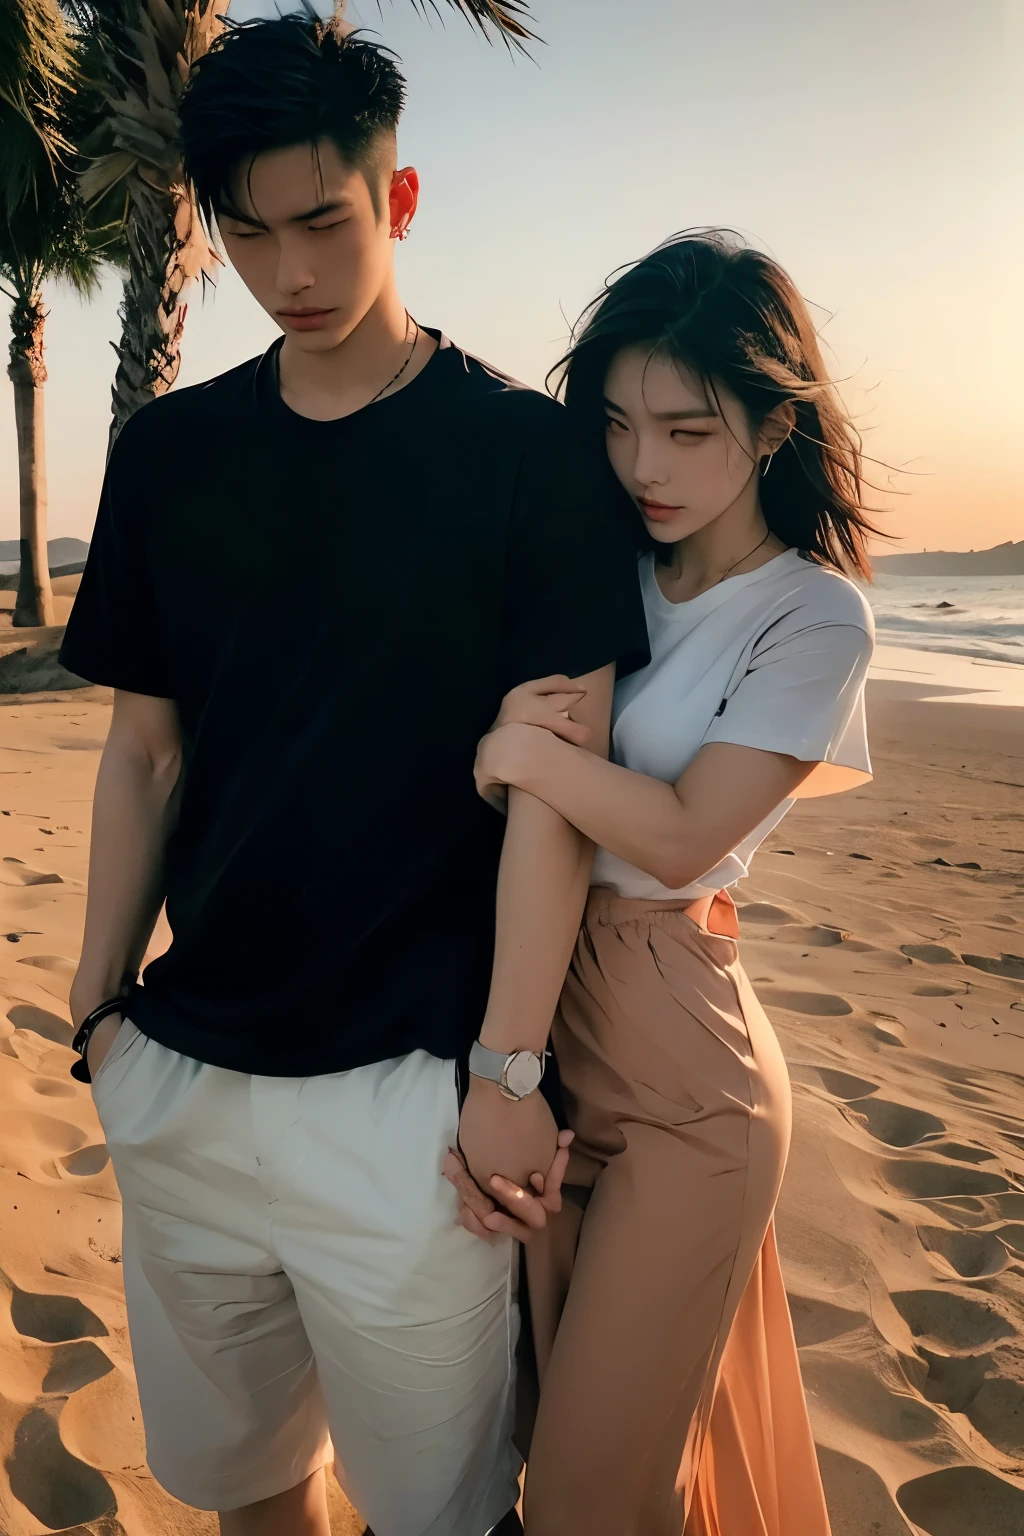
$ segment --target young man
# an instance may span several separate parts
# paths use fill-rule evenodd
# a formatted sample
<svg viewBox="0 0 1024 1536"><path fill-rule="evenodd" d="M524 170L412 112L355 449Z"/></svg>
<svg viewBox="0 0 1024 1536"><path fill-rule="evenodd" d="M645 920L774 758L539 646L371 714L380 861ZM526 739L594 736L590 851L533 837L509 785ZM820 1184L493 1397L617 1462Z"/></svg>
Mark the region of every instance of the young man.
<svg viewBox="0 0 1024 1536"><path fill-rule="evenodd" d="M512 1237L484 1244L464 1231L441 1163L456 1138L483 1189L497 1172L521 1184L553 1163L557 1127L537 1086L551 1017L581 915L590 859L576 833L538 801L513 793L506 823L474 795L473 755L508 686L557 671L582 679L578 718L606 743L613 670L647 658L633 552L599 450L579 447L559 406L499 375L409 317L394 285L393 250L417 211L418 177L395 159L404 83L388 53L364 41L288 19L233 30L199 67L181 111L187 170L243 281L285 334L263 358L161 400L125 426L110 461L91 555L61 656L70 669L116 690L112 724L97 783L85 943L71 1006L78 1024L113 999L83 1048L124 1202L126 1294L152 1470L174 1495L220 1514L225 1536L328 1536L323 1468L332 1455L352 1500L379 1536L473 1536L514 1529L519 1463L509 1439L516 1314ZM123 977L137 972L164 897L174 942L117 1004Z"/></svg>

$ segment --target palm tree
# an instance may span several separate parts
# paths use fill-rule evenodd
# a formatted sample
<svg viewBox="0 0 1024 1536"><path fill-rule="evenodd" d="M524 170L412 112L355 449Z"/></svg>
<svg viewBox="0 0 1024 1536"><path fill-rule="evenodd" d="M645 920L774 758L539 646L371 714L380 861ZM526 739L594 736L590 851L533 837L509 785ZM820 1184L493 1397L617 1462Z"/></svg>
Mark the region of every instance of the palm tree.
<svg viewBox="0 0 1024 1536"><path fill-rule="evenodd" d="M87 293L96 280L102 242L87 230L78 194L72 142L77 109L74 46L57 0L0 0L0 234L0 289L11 302L8 374L14 387L20 487L20 572L14 619L16 626L52 625L54 619L47 551L47 502L44 426L44 332L46 317L42 286L47 279L60 278Z"/></svg>
<svg viewBox="0 0 1024 1536"><path fill-rule="evenodd" d="M180 345L185 316L184 293L195 277L211 272L217 263L184 185L177 140L177 104L191 65L207 50L223 26L226 0L68 0L68 9L89 42L89 86L100 106L95 127L82 146L89 163L80 183L89 212L102 221L123 220L127 249L127 267L120 310L121 332L113 391L111 439L135 409L173 386L180 364Z"/></svg>
<svg viewBox="0 0 1024 1536"><path fill-rule="evenodd" d="M92 84L103 99L102 121L84 146L92 161L81 182L87 205L106 208L109 219L118 200L126 217L128 268L120 314L122 329L114 387L111 441L126 419L141 405L171 388L177 375L186 309L185 294L195 278L212 274L219 259L208 242L184 182L178 145L177 105L191 66L207 51L223 27L229 0L67 0L69 11L94 42L101 60ZM526 28L527 0L411 0L418 10L438 12L440 2L455 8L485 33L500 35L510 47L522 47L531 35Z"/></svg>

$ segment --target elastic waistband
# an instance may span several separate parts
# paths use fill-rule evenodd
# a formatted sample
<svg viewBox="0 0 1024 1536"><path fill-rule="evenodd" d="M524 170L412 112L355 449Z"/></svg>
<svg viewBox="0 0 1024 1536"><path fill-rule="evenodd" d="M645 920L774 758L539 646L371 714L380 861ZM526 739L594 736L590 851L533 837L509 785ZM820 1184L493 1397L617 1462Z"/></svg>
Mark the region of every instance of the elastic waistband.
<svg viewBox="0 0 1024 1536"><path fill-rule="evenodd" d="M736 905L726 889L692 900L651 900L623 898L609 887L591 887L586 914L586 921L614 926L658 913L674 912L688 918L700 929L710 934L739 940L739 927Z"/></svg>

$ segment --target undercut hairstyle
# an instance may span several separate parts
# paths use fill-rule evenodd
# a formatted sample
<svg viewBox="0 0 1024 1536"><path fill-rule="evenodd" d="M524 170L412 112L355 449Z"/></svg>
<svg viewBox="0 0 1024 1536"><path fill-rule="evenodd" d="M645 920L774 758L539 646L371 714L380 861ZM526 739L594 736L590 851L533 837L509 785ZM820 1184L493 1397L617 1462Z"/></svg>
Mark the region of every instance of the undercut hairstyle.
<svg viewBox="0 0 1024 1536"><path fill-rule="evenodd" d="M771 533L820 564L869 579L868 537L881 535L865 513L862 441L825 365L808 306L784 269L729 230L710 229L676 235L643 259L613 275L574 328L569 350L549 375L549 385L591 433L604 432L604 383L614 358L625 348L649 348L651 356L667 358L697 376L720 411L715 381L726 386L741 401L756 435L773 408L788 406L796 419L792 432L778 450L759 487L762 510ZM654 541L641 526L640 543L662 560L671 559L671 547Z"/></svg>
<svg viewBox="0 0 1024 1536"><path fill-rule="evenodd" d="M395 133L405 104L406 82L389 50L331 23L320 24L301 15L229 26L194 67L180 104L181 142L186 177L208 227L221 212L246 220L234 203L232 189L239 170L266 152L309 143L313 153L319 140L330 140L344 160L363 171L379 218L382 174L395 168Z"/></svg>

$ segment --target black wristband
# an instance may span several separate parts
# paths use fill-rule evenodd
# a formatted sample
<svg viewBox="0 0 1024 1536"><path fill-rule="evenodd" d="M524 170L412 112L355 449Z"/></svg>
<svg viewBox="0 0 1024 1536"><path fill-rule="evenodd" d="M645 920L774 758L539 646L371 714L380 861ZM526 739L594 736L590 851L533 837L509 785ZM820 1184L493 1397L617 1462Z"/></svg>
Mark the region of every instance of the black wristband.
<svg viewBox="0 0 1024 1536"><path fill-rule="evenodd" d="M124 1013L126 1000L123 994L115 998L107 1000L89 1013L81 1024L72 1041L72 1048L78 1055L80 1059L71 1066L71 1076L81 1082L88 1083L92 1081L87 1062L86 1054L89 1042L95 1030L102 1021L116 1013Z"/></svg>

